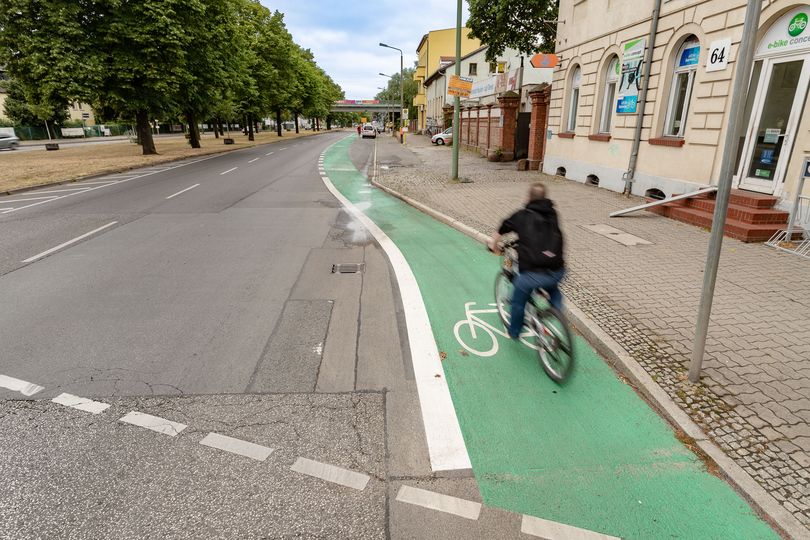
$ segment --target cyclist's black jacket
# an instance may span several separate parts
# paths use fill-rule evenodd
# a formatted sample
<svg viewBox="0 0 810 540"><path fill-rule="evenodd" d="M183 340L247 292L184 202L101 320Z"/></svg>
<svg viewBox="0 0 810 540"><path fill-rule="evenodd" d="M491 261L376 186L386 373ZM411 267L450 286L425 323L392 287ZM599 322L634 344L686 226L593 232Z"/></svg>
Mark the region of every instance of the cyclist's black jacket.
<svg viewBox="0 0 810 540"><path fill-rule="evenodd" d="M564 268L563 247L563 237L559 226L557 214L552 201L548 199L541 199L529 202L525 208L518 211L503 222L499 230L499 234L517 233L519 239L518 250L519 267L521 271L534 271L557 270Z"/></svg>

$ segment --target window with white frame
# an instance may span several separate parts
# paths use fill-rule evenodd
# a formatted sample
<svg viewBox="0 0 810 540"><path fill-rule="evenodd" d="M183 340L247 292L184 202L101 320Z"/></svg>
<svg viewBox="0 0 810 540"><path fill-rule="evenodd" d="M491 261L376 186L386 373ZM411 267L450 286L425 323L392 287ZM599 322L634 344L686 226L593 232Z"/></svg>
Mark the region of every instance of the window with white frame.
<svg viewBox="0 0 810 540"><path fill-rule="evenodd" d="M470 63L469 66L469 76L477 76L477 63Z"/></svg>
<svg viewBox="0 0 810 540"><path fill-rule="evenodd" d="M579 66L575 66L571 78L569 101L569 109L566 127L566 131L570 132L574 132L576 128L578 104L580 91L581 75L581 70Z"/></svg>
<svg viewBox="0 0 810 540"><path fill-rule="evenodd" d="M610 133L612 125L612 121L616 96L616 91L620 75L621 69L618 56L614 56L608 61L605 77L605 84L603 94L603 101L601 109L601 116L599 126L599 133Z"/></svg>
<svg viewBox="0 0 810 540"><path fill-rule="evenodd" d="M665 136L684 137L686 123L696 70L699 64L700 54L700 44L695 36L690 36L680 47L675 58L669 103L667 111L664 133Z"/></svg>

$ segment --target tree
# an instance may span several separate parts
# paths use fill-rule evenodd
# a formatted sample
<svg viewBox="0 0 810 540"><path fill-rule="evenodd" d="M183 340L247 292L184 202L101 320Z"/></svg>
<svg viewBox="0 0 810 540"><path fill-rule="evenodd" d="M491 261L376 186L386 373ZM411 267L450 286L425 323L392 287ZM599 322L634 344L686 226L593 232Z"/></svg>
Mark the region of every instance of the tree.
<svg viewBox="0 0 810 540"><path fill-rule="evenodd" d="M27 126L44 127L46 122L49 124L57 127L64 124L69 116L67 108L55 111L55 113L44 119L37 117L31 109L27 102L26 96L21 87L14 79L4 80L4 85L6 93L6 98L4 102L4 110L5 116L11 120L16 126Z"/></svg>
<svg viewBox="0 0 810 540"><path fill-rule="evenodd" d="M412 78L416 68L406 68L403 70L404 78L404 85L402 94L404 95L404 104L409 110L409 118L415 118L417 115L417 107L412 105L414 97L418 94L418 83ZM385 100L392 102L396 105L395 109L399 110L400 90L400 74L396 72L389 80L386 89L378 93L374 98L382 101Z"/></svg>
<svg viewBox="0 0 810 540"><path fill-rule="evenodd" d="M470 28L470 36L478 39L489 47L485 56L488 61L494 61L508 48L513 48L526 55L542 52L553 52L555 47L556 31L556 21L558 16L559 0L468 0L470 16L466 25Z"/></svg>

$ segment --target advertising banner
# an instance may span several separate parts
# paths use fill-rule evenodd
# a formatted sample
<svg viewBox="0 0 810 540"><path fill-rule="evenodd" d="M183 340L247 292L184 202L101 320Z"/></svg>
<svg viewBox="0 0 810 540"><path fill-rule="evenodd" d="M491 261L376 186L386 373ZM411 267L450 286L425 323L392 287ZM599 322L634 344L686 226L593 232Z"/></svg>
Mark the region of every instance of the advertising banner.
<svg viewBox="0 0 810 540"><path fill-rule="evenodd" d="M497 95L509 91L518 91L520 76L520 67L505 73L501 73L487 79L479 81L473 84L469 98L475 99L493 95Z"/></svg>
<svg viewBox="0 0 810 540"><path fill-rule="evenodd" d="M641 74L645 45L645 38L640 38L625 44L622 57L621 72L619 83L617 106L616 112L620 114L631 114L637 112L638 96L641 85Z"/></svg>
<svg viewBox="0 0 810 540"><path fill-rule="evenodd" d="M473 80L470 78L452 75L449 80L447 90L447 95L458 96L464 98L470 97L473 85Z"/></svg>

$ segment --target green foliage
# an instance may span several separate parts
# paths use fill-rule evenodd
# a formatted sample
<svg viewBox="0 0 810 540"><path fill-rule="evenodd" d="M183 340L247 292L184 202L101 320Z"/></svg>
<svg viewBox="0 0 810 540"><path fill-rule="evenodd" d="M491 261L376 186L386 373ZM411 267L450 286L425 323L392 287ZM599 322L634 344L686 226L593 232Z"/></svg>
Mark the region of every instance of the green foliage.
<svg viewBox="0 0 810 540"><path fill-rule="evenodd" d="M418 94L418 83L412 78L415 72L415 68L404 68L403 72L404 76L404 84L403 88L404 102L405 106L409 108L409 118L416 118L418 108L412 105L414 97ZM376 95L375 99L395 105L396 110L399 110L400 96L400 74L396 72L388 81L387 87Z"/></svg>
<svg viewBox="0 0 810 540"><path fill-rule="evenodd" d="M559 0L468 0L470 16L466 25L470 28L470 36L478 39L489 47L486 57L488 61L495 61L507 47L515 49L526 55L542 52L553 52L555 47L556 31L556 20L558 16Z"/></svg>
<svg viewBox="0 0 810 540"><path fill-rule="evenodd" d="M12 125L17 126L45 127L45 121L52 125L58 125L63 123L69 116L67 108L57 110L48 115L44 119L37 116L28 103L23 87L15 79L4 81L7 94L4 103L4 115L10 119Z"/></svg>

